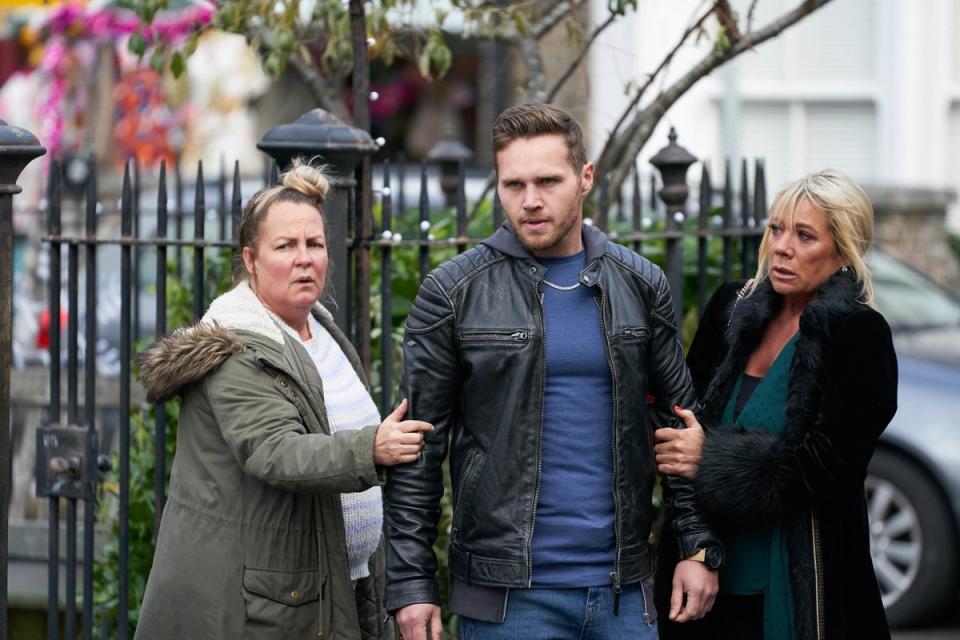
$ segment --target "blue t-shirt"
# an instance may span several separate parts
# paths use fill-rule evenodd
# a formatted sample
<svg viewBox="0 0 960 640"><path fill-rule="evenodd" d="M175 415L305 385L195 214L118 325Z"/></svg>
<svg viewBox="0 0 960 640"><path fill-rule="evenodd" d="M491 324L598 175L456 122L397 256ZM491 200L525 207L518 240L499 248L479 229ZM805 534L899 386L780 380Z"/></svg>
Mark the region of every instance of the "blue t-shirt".
<svg viewBox="0 0 960 640"><path fill-rule="evenodd" d="M590 288L584 285L562 291L545 283L542 288L545 325L546 373L540 483L532 543L533 563L533 585L541 587L584 587L610 584L615 556L613 477L613 430L612 384L602 331L600 311ZM545 279L553 284L568 287L578 282L586 260L585 251L571 257L538 259L547 268Z"/></svg>

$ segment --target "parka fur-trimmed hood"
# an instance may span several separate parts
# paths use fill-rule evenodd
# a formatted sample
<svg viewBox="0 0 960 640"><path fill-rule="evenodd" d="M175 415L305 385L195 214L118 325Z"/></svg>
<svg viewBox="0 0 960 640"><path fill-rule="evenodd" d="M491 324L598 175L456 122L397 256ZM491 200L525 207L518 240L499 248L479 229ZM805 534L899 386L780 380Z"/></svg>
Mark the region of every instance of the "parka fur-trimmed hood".
<svg viewBox="0 0 960 640"><path fill-rule="evenodd" d="M168 336L159 340L137 357L141 381L151 402L165 401L175 396L185 387L198 381L222 364L232 354L244 351L249 347L242 337L243 332L254 334L277 344L278 349L282 349L285 340L283 331L252 290L246 280L213 301L202 319L192 326L179 329ZM313 315L331 317L330 313L318 303L313 306Z"/></svg>

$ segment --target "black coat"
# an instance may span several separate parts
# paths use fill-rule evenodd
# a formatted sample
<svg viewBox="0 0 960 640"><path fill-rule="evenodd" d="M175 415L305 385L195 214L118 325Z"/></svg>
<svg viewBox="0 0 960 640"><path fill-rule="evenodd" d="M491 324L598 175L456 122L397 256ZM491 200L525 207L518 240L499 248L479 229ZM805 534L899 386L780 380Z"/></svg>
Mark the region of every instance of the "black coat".
<svg viewBox="0 0 960 640"><path fill-rule="evenodd" d="M724 285L711 299L688 355L693 381L704 406L700 419L707 433L696 483L697 499L708 518L720 525L724 519L783 521L787 532L798 635L799 639L890 638L870 555L868 522L864 492L866 470L877 440L896 411L897 365L889 326L880 314L857 300L857 284L849 274L838 272L820 288L800 317L800 334L791 368L786 403L786 423L783 435L720 424L721 414L737 378L764 335L765 328L783 301L766 280L755 293L733 304L742 282ZM683 630L662 620L662 637L699 637L697 624ZM669 599L670 562L664 562L658 573L661 604ZM673 558L672 541L665 538L660 559Z"/></svg>

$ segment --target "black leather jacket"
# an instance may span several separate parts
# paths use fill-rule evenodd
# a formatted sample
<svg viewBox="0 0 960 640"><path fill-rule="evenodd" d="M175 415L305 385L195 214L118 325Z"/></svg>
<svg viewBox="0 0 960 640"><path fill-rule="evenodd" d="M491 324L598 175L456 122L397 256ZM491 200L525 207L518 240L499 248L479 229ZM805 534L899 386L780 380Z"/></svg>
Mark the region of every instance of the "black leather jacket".
<svg viewBox="0 0 960 640"><path fill-rule="evenodd" d="M442 467L449 448L454 507L449 546L449 568L454 577L471 585L494 587L529 587L531 583L531 544L539 484L545 366L541 288L545 270L523 246L507 224L484 242L440 266L425 278L405 324L402 395L409 400L408 418L434 423L417 462L390 468L385 493L384 513L387 548L386 604L391 612L412 603L439 603L434 551L443 492ZM591 226L582 227L588 262L580 281L593 289L601 316L613 387L616 556L611 580L615 588L640 581L653 571L647 542L655 514L651 501L655 480L652 427L676 423L670 408L675 404L696 408L695 394L679 343L668 284L661 270ZM671 476L664 484L673 528L678 536L682 558L715 541L695 508L691 484Z"/></svg>

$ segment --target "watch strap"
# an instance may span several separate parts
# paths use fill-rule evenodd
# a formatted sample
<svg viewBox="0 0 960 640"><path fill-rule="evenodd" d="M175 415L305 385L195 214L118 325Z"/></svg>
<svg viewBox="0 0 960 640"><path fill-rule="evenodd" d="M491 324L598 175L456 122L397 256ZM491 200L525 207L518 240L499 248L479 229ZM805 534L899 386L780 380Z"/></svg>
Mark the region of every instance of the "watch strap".
<svg viewBox="0 0 960 640"><path fill-rule="evenodd" d="M685 559L690 560L697 561L702 563L706 563L706 548L700 548L696 553Z"/></svg>

